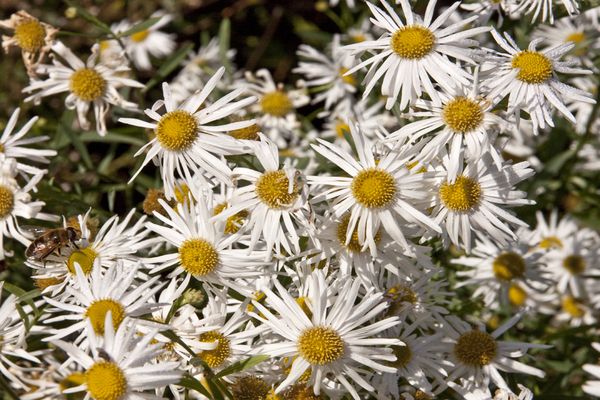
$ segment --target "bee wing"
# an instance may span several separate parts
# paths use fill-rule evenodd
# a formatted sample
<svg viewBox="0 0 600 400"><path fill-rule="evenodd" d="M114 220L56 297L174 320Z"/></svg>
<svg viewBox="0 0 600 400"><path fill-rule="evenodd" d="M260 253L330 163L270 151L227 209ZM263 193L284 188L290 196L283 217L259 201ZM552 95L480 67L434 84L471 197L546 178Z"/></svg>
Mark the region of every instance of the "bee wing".
<svg viewBox="0 0 600 400"><path fill-rule="evenodd" d="M22 225L19 227L22 232L29 233L37 237L42 235L52 229L49 228L41 227L40 226L26 225Z"/></svg>

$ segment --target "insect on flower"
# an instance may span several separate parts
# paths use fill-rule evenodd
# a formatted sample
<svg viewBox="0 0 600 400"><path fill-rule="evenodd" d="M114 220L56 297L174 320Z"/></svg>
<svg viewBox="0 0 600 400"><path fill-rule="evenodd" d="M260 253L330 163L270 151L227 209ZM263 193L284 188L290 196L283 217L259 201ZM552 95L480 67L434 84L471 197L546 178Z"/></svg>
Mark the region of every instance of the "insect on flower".
<svg viewBox="0 0 600 400"><path fill-rule="evenodd" d="M25 253L26 257L45 262L46 258L56 251L60 256L60 249L69 246L79 249L75 241L79 239L81 235L80 231L72 227L51 229L33 226L23 226L21 229L39 236L30 244Z"/></svg>

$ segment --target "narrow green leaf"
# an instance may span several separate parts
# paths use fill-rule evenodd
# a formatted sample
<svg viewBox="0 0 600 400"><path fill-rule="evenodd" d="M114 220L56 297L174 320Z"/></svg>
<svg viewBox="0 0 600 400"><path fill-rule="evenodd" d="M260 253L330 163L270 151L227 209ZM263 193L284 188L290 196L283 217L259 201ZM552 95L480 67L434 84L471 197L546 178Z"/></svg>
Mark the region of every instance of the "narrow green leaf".
<svg viewBox="0 0 600 400"><path fill-rule="evenodd" d="M240 372L247 369L252 367L270 358L270 355L257 355L237 362L225 368L213 378L216 379L226 376L230 374Z"/></svg>
<svg viewBox="0 0 600 400"><path fill-rule="evenodd" d="M124 32L121 32L117 33L116 37L119 38L127 37L147 29L158 22L163 17L153 17L134 26L128 30Z"/></svg>
<svg viewBox="0 0 600 400"><path fill-rule="evenodd" d="M543 170L554 174L560 172L566 162L573 157L577 153L573 150L567 150L551 158L546 164Z"/></svg>
<svg viewBox="0 0 600 400"><path fill-rule="evenodd" d="M219 54L221 63L226 69L227 73L231 74L232 70L231 65L227 57L227 53L230 48L231 22L229 18L222 19L219 29Z"/></svg>
<svg viewBox="0 0 600 400"><path fill-rule="evenodd" d="M93 170L95 169L92 162L87 147L83 143L80 138L78 134L74 132L71 128L71 122L73 118L76 111L74 110L65 110L58 129L63 132L67 134L73 147L79 152L83 162L88 170Z"/></svg>
<svg viewBox="0 0 600 400"><path fill-rule="evenodd" d="M32 300L42 296L40 289L36 288L18 297L18 301L23 301L27 302L30 300Z"/></svg>
<svg viewBox="0 0 600 400"><path fill-rule="evenodd" d="M165 77L171 73L175 69L179 66L181 62L193 48L195 44L191 43L184 47L179 50L166 60L146 85L146 87L141 92L145 93L158 83L163 81Z"/></svg>
<svg viewBox="0 0 600 400"><path fill-rule="evenodd" d="M82 142L101 142L118 143L131 144L135 145L140 146L147 144L147 142L137 137L112 132L108 132L105 136L100 136L97 132L93 131L87 131L80 134L79 137Z"/></svg>
<svg viewBox="0 0 600 400"><path fill-rule="evenodd" d="M24 290L19 287L9 283L5 281L3 287L6 290L10 293L15 295L19 297L22 296L26 294L25 290Z"/></svg>
<svg viewBox="0 0 600 400"><path fill-rule="evenodd" d="M108 207L110 212L114 212L114 207L116 195L116 191L113 187L113 189L109 190L108 195L107 193Z"/></svg>
<svg viewBox="0 0 600 400"><path fill-rule="evenodd" d="M114 36L113 32L111 31L109 26L97 18L92 15L83 8L76 4L68 0L64 0L68 5L76 9L78 14L85 19L93 24L99 28L103 31L111 36Z"/></svg>
<svg viewBox="0 0 600 400"><path fill-rule="evenodd" d="M195 390L209 399L213 399L213 397L209 391L199 381L188 374L187 374L180 380L179 385L180 385L189 389Z"/></svg>

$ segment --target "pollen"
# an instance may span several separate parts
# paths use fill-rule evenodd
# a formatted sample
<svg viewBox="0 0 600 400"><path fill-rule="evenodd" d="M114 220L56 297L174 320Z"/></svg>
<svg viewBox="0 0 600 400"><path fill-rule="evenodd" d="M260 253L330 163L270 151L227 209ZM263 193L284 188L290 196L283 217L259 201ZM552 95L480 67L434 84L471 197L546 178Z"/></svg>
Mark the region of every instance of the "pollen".
<svg viewBox="0 0 600 400"><path fill-rule="evenodd" d="M344 342L338 333L330 327L325 327L320 326L309 328L303 331L298 338L297 347L299 355L313 365L324 365L337 361L344 353Z"/></svg>
<svg viewBox="0 0 600 400"><path fill-rule="evenodd" d="M238 379L238 380L232 389L233 400L267 400L271 392L271 387L263 379L253 376L247 376Z"/></svg>
<svg viewBox="0 0 600 400"><path fill-rule="evenodd" d="M279 170L277 171L267 171L255 182L255 193L260 201L265 204L271 209L278 210L291 206L296 200L298 196L299 185L295 182L290 193L289 188L289 180L284 170Z"/></svg>
<svg viewBox="0 0 600 400"><path fill-rule="evenodd" d="M241 227L248 216L248 212L245 210L241 210L241 211L229 217L227 220L224 232L226 234L232 234L238 232ZM227 208L228 204L226 201L215 206L213 212L213 216L220 214L223 210Z"/></svg>
<svg viewBox="0 0 600 400"><path fill-rule="evenodd" d="M98 99L105 93L106 87L106 81L98 72L93 69L84 68L76 71L72 74L69 80L69 90L78 98L85 101L93 101Z"/></svg>
<svg viewBox="0 0 600 400"><path fill-rule="evenodd" d="M417 392L411 393L411 394L414 399L415 400L431 400L431 397L425 393L420 390L415 391Z"/></svg>
<svg viewBox="0 0 600 400"><path fill-rule="evenodd" d="M48 287L61 284L64 281L65 277L60 278L54 277L49 277L51 278L34 279L34 285L39 288L42 292L48 288Z"/></svg>
<svg viewBox="0 0 600 400"><path fill-rule="evenodd" d="M570 255L565 258L562 263L563 267L573 275L576 275L581 273L585 270L586 266L585 260L581 257L577 255Z"/></svg>
<svg viewBox="0 0 600 400"><path fill-rule="evenodd" d="M543 238L539 245L540 245L540 247L545 249L552 248L556 247L561 248L563 247L562 241L556 237L552 236L544 238Z"/></svg>
<svg viewBox="0 0 600 400"><path fill-rule="evenodd" d="M85 373L85 382L87 383L88 391L93 399L98 400L117 400L126 393L127 387L127 380L124 373L116 364L102 360L93 364Z"/></svg>
<svg viewBox="0 0 600 400"><path fill-rule="evenodd" d="M192 199L190 202L190 195L189 197L190 190L189 186L185 184L179 184L181 185L175 187L174 192L175 198L177 203L179 203L183 204L187 198L189 206L194 201L192 195Z"/></svg>
<svg viewBox="0 0 600 400"><path fill-rule="evenodd" d="M42 24L38 21L34 19L25 19L16 26L14 32L14 37L16 40L19 47L25 51L33 53L37 52L44 46L46 33Z"/></svg>
<svg viewBox="0 0 600 400"><path fill-rule="evenodd" d="M511 252L507 252L499 255L493 262L493 271L497 280L503 283L511 282L514 279L523 277L526 269L526 264L524 259L518 254Z"/></svg>
<svg viewBox="0 0 600 400"><path fill-rule="evenodd" d="M361 253L363 245L359 244L358 231L358 226L360 219L358 220L354 229L352 232L352 236L350 240L346 246L347 235L347 231L350 220L351 215L345 215L338 224L336 232L336 236L339 242L344 246L350 251L354 253ZM383 236L381 226L374 238L375 244L379 245Z"/></svg>
<svg viewBox="0 0 600 400"><path fill-rule="evenodd" d="M581 318L585 315L584 302L581 300L571 296L567 296L562 302L563 309L567 312L574 318Z"/></svg>
<svg viewBox="0 0 600 400"><path fill-rule="evenodd" d="M113 325L115 331L116 331L126 316L124 307L119 302L112 299L104 299L93 301L85 313L83 318L89 318L96 334L103 336L105 327L105 320L107 312L111 311Z"/></svg>
<svg viewBox="0 0 600 400"><path fill-rule="evenodd" d="M457 97L444 106L442 112L442 117L446 125L456 133L467 133L473 131L480 126L483 120L484 114L482 109L478 102L464 97Z"/></svg>
<svg viewBox="0 0 600 400"><path fill-rule="evenodd" d="M278 118L282 117L288 114L292 109L293 105L290 99L287 94L282 91L277 90L277 91L266 93L260 101L260 105L263 113L271 115Z"/></svg>
<svg viewBox="0 0 600 400"><path fill-rule="evenodd" d="M512 283L509 288L508 293L508 297L511 304L516 307L519 307L523 305L527 299L527 292L519 285L515 283Z"/></svg>
<svg viewBox="0 0 600 400"><path fill-rule="evenodd" d="M474 328L474 331L467 332L461 335L454 347L454 353L458 360L464 364L469 365L477 365L482 366L487 365L496 357L498 345L495 339L489 334Z"/></svg>
<svg viewBox="0 0 600 400"><path fill-rule="evenodd" d="M93 269L95 259L99 256L97 252L91 248L84 248L74 251L69 257L67 261L67 266L69 271L72 275L76 275L75 261L79 264L84 274L87 275L91 273Z"/></svg>
<svg viewBox="0 0 600 400"><path fill-rule="evenodd" d="M179 257L181 265L185 271L197 277L200 276L204 276L216 270L219 262L219 255L215 248L206 240L201 238L194 238L184 241L179 250Z"/></svg>
<svg viewBox="0 0 600 400"><path fill-rule="evenodd" d="M191 147L198 137L198 123L195 117L187 111L183 110L174 110L162 116L155 130L156 137L161 146L169 150L176 151L183 151Z"/></svg>
<svg viewBox="0 0 600 400"><path fill-rule="evenodd" d="M231 355L231 350L230 341L218 331L214 330L212 331L206 332L199 335L199 341L205 343L213 343L218 340L218 344L216 348L212 350L204 350L198 353L198 357L204 361L212 368L216 368L224 364Z"/></svg>
<svg viewBox="0 0 600 400"><path fill-rule="evenodd" d="M402 58L409 59L420 59L426 56L434 49L436 37L428 28L420 25L410 25L398 29L392 36L390 45L395 54Z"/></svg>
<svg viewBox="0 0 600 400"><path fill-rule="evenodd" d="M551 60L545 55L536 51L525 50L520 52L512 58L511 65L512 69L520 68L521 69L518 73L517 78L522 81L529 84L540 84L545 82L553 74L553 65Z"/></svg>
<svg viewBox="0 0 600 400"><path fill-rule="evenodd" d="M159 203L161 199L166 202L169 206L173 207L175 205L173 201L167 200L165 196L165 189L154 189L150 188L147 193L142 205L143 211L147 214L153 216L155 211L156 212L166 217L167 213L168 212L164 209L163 205Z"/></svg>
<svg viewBox="0 0 600 400"><path fill-rule="evenodd" d="M453 184L443 183L439 190L440 197L444 204L450 209L454 211L464 212L469 211L479 203L482 191L478 182L477 182L471 178L461 175L456 178L456 182Z"/></svg>
<svg viewBox="0 0 600 400"><path fill-rule="evenodd" d="M355 87L357 86L357 83L355 78L352 74L346 75L345 74L350 70L346 68L341 67L343 68L340 68L339 73L343 81L344 82Z"/></svg>
<svg viewBox="0 0 600 400"><path fill-rule="evenodd" d="M67 389L73 388L82 385L85 381L85 374L81 372L75 372L62 379L59 383L59 388L61 392ZM75 393L70 395L76 397L79 393ZM84 396L79 396L82 398Z"/></svg>
<svg viewBox="0 0 600 400"><path fill-rule="evenodd" d="M397 360L392 362L388 362L388 365L396 368L400 368L404 367L409 364L412 359L413 354L410 346L406 344L405 346L395 345L391 346L393 354L396 356Z"/></svg>
<svg viewBox="0 0 600 400"><path fill-rule="evenodd" d="M288 388L284 393L284 398L287 400L325 400L328 398L323 391L318 395L314 394L314 389L311 387L306 387L306 383L295 383Z"/></svg>
<svg viewBox="0 0 600 400"><path fill-rule="evenodd" d="M133 41L137 43L140 43L144 41L148 36L150 32L150 31L146 29L135 33L130 36Z"/></svg>
<svg viewBox="0 0 600 400"><path fill-rule="evenodd" d="M392 175L386 171L378 168L371 167L365 170L361 170L353 179L351 186L351 191L356 201L364 207L370 209L376 208L377 209L383 208L392 203L397 193L396 183Z"/></svg>
<svg viewBox="0 0 600 400"><path fill-rule="evenodd" d="M0 220L5 218L12 213L14 206L14 197L13 192L8 188L0 185Z"/></svg>

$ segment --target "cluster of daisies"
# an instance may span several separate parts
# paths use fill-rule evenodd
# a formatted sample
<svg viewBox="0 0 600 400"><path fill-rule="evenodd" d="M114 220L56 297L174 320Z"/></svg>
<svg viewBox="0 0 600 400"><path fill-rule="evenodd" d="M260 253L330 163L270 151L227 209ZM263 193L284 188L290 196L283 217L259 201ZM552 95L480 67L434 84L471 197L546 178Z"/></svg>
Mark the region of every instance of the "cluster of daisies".
<svg viewBox="0 0 600 400"><path fill-rule="evenodd" d="M57 30L22 11L0 25L14 31L13 37L3 36L3 47L20 46L30 79L25 100L40 104L45 97L67 92L65 108L76 111L81 130L94 130L87 116L93 107L96 132L103 137L111 126L133 126L154 132L153 138L135 154L144 157L130 184L150 162L158 167L163 187L150 189L137 218L135 208L122 219L115 215L100 226L90 211L62 223L78 233L42 256L37 252L25 262L39 291L26 294L12 284L0 310L0 383L13 397L28 400L83 396L87 399L116 400L152 398L262 400L365 398L421 400L444 393L460 399L532 399L532 390L522 385L510 387L505 378L510 372L543 378L545 373L520 357L551 347L545 344L505 341L501 337L525 315L555 314L556 324L597 324L600 293L594 279L600 275L600 238L598 233L552 211L549 223L540 212L537 226L531 230L510 208L536 203L516 186L535 174L536 161L530 146L561 118L574 125L583 137L598 135L593 56L599 47L599 9L556 21L555 26L539 26L530 43L520 47L509 34L486 25L493 10L514 19L532 11L553 22L550 3L533 1L454 4L435 17L436 1L430 0L423 16L413 13L408 0L398 0L396 7L382 0L379 5L367 3L371 18L341 34L335 34L326 50L300 45L295 73L302 77L293 89L275 81L268 70L236 71L233 51L223 52L216 37L188 57L175 79L162 84L163 97L141 113L137 103L122 94L145 86L129 74L151 68L154 59L168 56L176 47L175 37L158 30L174 18L162 12L152 15L154 25L141 30L128 20L111 26L112 36L93 45L85 63L55 36ZM41 212L42 201L31 201L29 194L47 171L15 161L47 162L56 152L22 147L48 139L42 136L23 139L37 119L32 119L13 135L19 112L17 108L1 137L0 214L4 235L29 246L34 238L21 228L16 218L59 219ZM482 298L487 314L464 320L448 311L455 288L476 285L473 298ZM462 253L450 262L458 267L458 284L451 288L446 281L446 267L431 255L435 251ZM503 307L512 307L513 316L487 333L484 321ZM320 110L307 119L297 109L310 104ZM589 153L591 165L597 147L591 142L575 150ZM600 396L597 383L590 380L583 390ZM568 14L578 13L577 2L564 1ZM113 117L112 105L121 108L120 117ZM599 376L597 365L584 368ZM510 154L529 161L512 162Z"/></svg>

